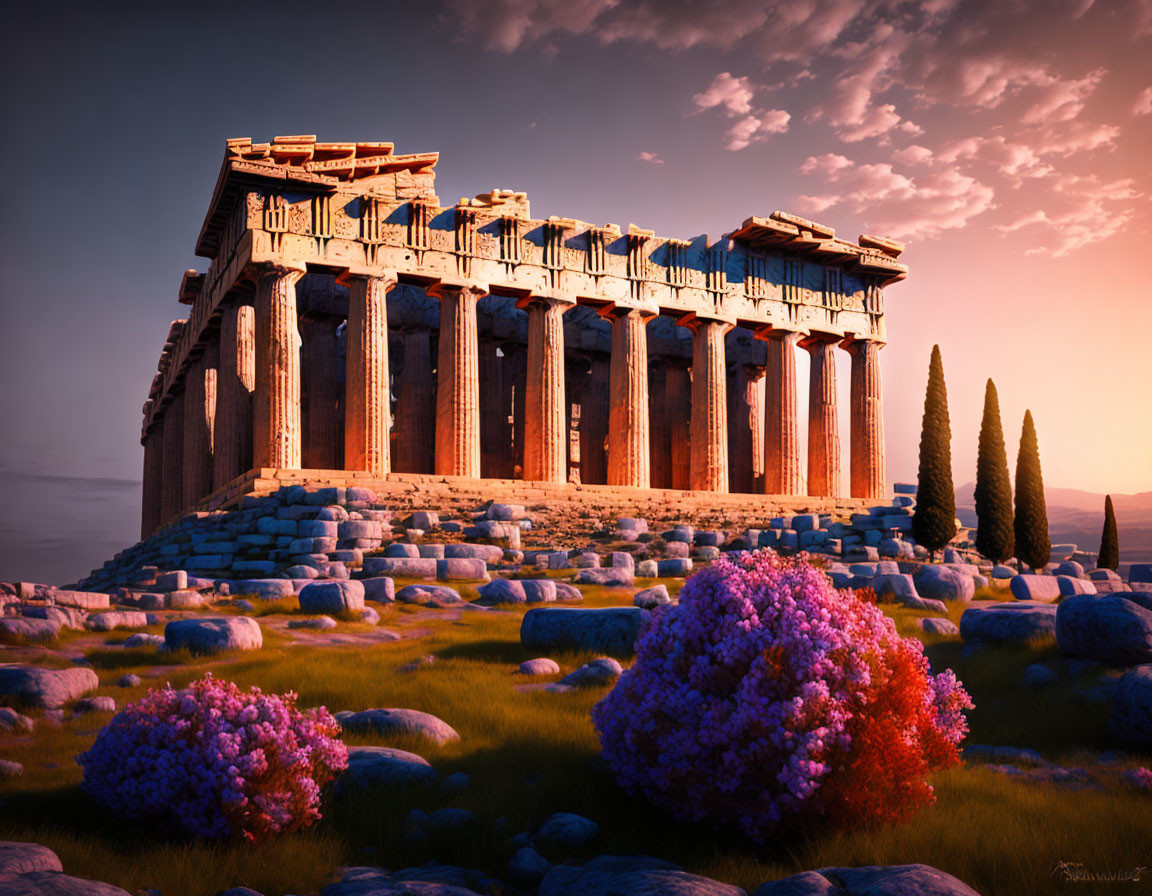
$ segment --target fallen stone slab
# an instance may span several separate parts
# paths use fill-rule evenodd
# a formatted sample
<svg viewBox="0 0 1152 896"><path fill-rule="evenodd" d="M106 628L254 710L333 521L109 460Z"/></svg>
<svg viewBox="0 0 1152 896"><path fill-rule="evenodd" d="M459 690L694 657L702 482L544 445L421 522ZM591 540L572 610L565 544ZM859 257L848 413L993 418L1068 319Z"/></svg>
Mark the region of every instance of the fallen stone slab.
<svg viewBox="0 0 1152 896"><path fill-rule="evenodd" d="M99 685L98 677L92 669L83 667L64 669L52 669L14 664L2 664L0 668L0 703L11 706L27 706L37 708L58 709L68 702L96 689Z"/></svg>
<svg viewBox="0 0 1152 896"><path fill-rule="evenodd" d="M621 893L630 896L746 896L746 892L738 887L688 873L672 863L646 856L619 856L603 855L593 859L583 866L556 865L544 876L537 896L614 896Z"/></svg>
<svg viewBox="0 0 1152 896"><path fill-rule="evenodd" d="M1089 595L1093 595L1097 594L1097 589L1094 583L1088 579L1061 574L1056 576L1060 595L1065 596L1080 595L1084 594Z"/></svg>
<svg viewBox="0 0 1152 896"><path fill-rule="evenodd" d="M232 595L251 595L262 600L271 601L294 595L295 591L291 581L283 579L248 579L235 581L231 589Z"/></svg>
<svg viewBox="0 0 1152 896"><path fill-rule="evenodd" d="M345 731L377 734L384 737L399 736L411 736L422 737L441 745L461 739L459 733L447 723L432 714L410 709L387 708L383 709L371 709L358 712L339 712L335 717Z"/></svg>
<svg viewBox="0 0 1152 896"><path fill-rule="evenodd" d="M614 586L631 587L634 583L634 574L632 569L617 567L597 567L580 569L572 582L577 585L581 584L605 586Z"/></svg>
<svg viewBox="0 0 1152 896"><path fill-rule="evenodd" d="M194 654L211 654L225 651L258 649L262 647L262 631L256 620L249 617L236 616L219 618L176 620L168 623L165 628L165 648L170 650L188 649Z"/></svg>
<svg viewBox="0 0 1152 896"><path fill-rule="evenodd" d="M55 871L37 871L24 874L0 874L0 892L8 896L129 896L127 891L108 883L75 877Z"/></svg>
<svg viewBox="0 0 1152 896"><path fill-rule="evenodd" d="M481 560L489 564L500 564L503 559L503 548L496 545L458 543L443 545L443 558L448 559L470 559Z"/></svg>
<svg viewBox="0 0 1152 896"><path fill-rule="evenodd" d="M31 732L34 728L33 720L8 707L0 707L0 732L9 733L24 733Z"/></svg>
<svg viewBox="0 0 1152 896"><path fill-rule="evenodd" d="M22 604L20 608L20 614L25 617L49 620L59 628L83 629L87 615L86 610L70 607Z"/></svg>
<svg viewBox="0 0 1152 896"><path fill-rule="evenodd" d="M92 631L105 632L118 628L133 629L146 627L149 623L147 613L140 611L126 611L122 610L105 612L91 615L86 620L85 627Z"/></svg>
<svg viewBox="0 0 1152 896"><path fill-rule="evenodd" d="M364 607L364 585L358 580L312 581L301 589L299 596L300 610L305 613L324 614L336 614L346 611L358 611Z"/></svg>
<svg viewBox="0 0 1152 896"><path fill-rule="evenodd" d="M981 896L975 890L953 876L930 866L919 864L908 865L868 866L818 869L764 884L755 890L751 896Z"/></svg>
<svg viewBox="0 0 1152 896"><path fill-rule="evenodd" d="M525 615L520 628L520 643L528 649L543 651L573 649L620 655L634 654L634 646L645 611L638 607L585 608L548 608L530 609Z"/></svg>
<svg viewBox="0 0 1152 896"><path fill-rule="evenodd" d="M1143 606L1128 595L1116 594L1112 595L1076 595L1065 598L1057 607L1055 630L1058 645L1063 653L1116 665L1134 665L1152 662L1152 607Z"/></svg>
<svg viewBox="0 0 1152 896"><path fill-rule="evenodd" d="M436 561L436 578L445 581L489 581L490 577L487 570L487 563L483 558L453 557ZM500 551L501 559L504 552Z"/></svg>
<svg viewBox="0 0 1152 896"><path fill-rule="evenodd" d="M116 711L116 706L115 699L109 696L98 696L88 697L77 700L74 706L74 712L78 714L98 712L106 712L111 713Z"/></svg>
<svg viewBox="0 0 1152 896"><path fill-rule="evenodd" d="M919 622L921 629L926 633L947 636L954 636L959 634L959 628L951 620L934 617L923 617Z"/></svg>
<svg viewBox="0 0 1152 896"><path fill-rule="evenodd" d="M364 559L363 570L367 576L386 576L435 579L437 562L436 558L388 557L369 557Z"/></svg>
<svg viewBox="0 0 1152 896"><path fill-rule="evenodd" d="M1055 637L1057 607L1051 604L1032 602L1012 602L1008 603L980 604L969 606L961 616L960 633L965 642L979 642L987 644L1023 644L1033 640Z"/></svg>
<svg viewBox="0 0 1152 896"><path fill-rule="evenodd" d="M1019 601L1036 601L1049 603L1057 600L1061 595L1059 583L1055 576L1046 576L1030 574L1021 574L1010 578L1010 589L1013 596Z"/></svg>
<svg viewBox="0 0 1152 896"><path fill-rule="evenodd" d="M402 603L418 605L445 605L463 603L462 599L456 590L448 586L413 584L400 589L396 594L396 600Z"/></svg>
<svg viewBox="0 0 1152 896"><path fill-rule="evenodd" d="M63 606L77 607L85 610L106 609L110 607L109 595L98 592L92 592L65 590L57 590L54 594L54 601Z"/></svg>

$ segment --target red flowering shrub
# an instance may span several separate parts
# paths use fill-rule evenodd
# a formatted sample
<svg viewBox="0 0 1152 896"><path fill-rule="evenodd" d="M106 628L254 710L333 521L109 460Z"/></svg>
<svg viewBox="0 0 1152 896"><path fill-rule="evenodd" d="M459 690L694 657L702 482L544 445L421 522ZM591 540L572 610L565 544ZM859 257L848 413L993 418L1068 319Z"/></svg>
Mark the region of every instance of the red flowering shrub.
<svg viewBox="0 0 1152 896"><path fill-rule="evenodd" d="M738 824L753 840L762 841L784 824L818 818L839 828L872 821L903 821L934 798L924 775L958 762L957 746L966 732L963 710L973 705L951 671L932 676L919 640L900 638L891 619L849 590L839 590L802 555L788 560L763 550L734 561L722 560L688 579L678 605L657 610L637 641L637 660L592 712L604 755L620 783L683 820Z"/></svg>

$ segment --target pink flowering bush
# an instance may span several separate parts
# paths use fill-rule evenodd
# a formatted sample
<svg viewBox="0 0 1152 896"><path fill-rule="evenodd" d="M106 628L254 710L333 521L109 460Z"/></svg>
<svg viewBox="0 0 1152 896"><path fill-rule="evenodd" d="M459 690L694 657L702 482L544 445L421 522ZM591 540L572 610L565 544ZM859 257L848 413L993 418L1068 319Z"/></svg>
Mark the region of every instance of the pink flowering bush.
<svg viewBox="0 0 1152 896"><path fill-rule="evenodd" d="M900 638L890 617L848 590L837 591L803 554L786 560L769 551L756 551L736 561L722 560L691 576L681 592L679 605L658 610L638 637L636 662L592 712L605 757L621 785L684 820L736 824L759 843L784 823L818 819L839 828L872 821L903 821L934 798L924 776L959 761L957 746L968 730L962 711L973 705L951 671L932 676L919 640Z"/></svg>
<svg viewBox="0 0 1152 896"><path fill-rule="evenodd" d="M122 818L155 820L195 835L213 838L240 836L252 841L305 827L319 818L320 788L348 765L347 749L338 738L339 723L322 707L302 712L295 708L296 694L266 695L256 688L244 693L232 682L216 680L209 674L182 690L154 689L138 701L123 708L99 734L91 749L77 758L84 771L83 789L100 803Z"/></svg>

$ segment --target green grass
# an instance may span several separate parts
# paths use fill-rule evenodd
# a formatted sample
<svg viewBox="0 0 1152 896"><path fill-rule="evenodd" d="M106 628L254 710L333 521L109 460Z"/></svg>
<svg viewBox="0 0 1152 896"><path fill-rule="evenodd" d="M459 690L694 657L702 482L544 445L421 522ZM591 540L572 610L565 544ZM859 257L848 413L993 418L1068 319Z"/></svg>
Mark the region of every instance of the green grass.
<svg viewBox="0 0 1152 896"><path fill-rule="evenodd" d="M602 762L588 711L606 690L556 694L522 688L531 681L514 673L519 662L534 655L519 645L518 630L525 608L454 614L395 604L381 609L381 627L422 637L359 647L299 646L265 627L264 650L213 658L175 657L102 646L88 653L101 678L101 692L124 702L165 681L180 687L210 668L215 675L276 692L296 690L302 706L322 704L334 710L402 706L434 713L460 731L462 741L440 747L408 738L386 742L422 754L444 775L461 770L472 777L463 794L362 791L327 800L324 819L313 829L256 847L172 839L146 826L113 821L81 791L75 755L86 748L108 716L79 716L55 727L42 723L32 735L7 739L2 756L24 763L26 775L1 785L0 839L33 840L55 848L69 873L110 881L130 891L140 888L207 896L243 883L267 894L315 891L339 864L376 864L396 868L434 859L503 874L515 832L530 831L554 811L573 811L596 819L604 828L603 850L618 854L646 853L676 861L691 871L753 889L765 880L828 865L924 862L955 874L985 896L1057 893L1051 870L1059 861L1078 861L1097 871L1120 870L1148 863L1147 844L1152 842L1152 799L1112 781L1103 792L1073 792L1011 779L974 765L936 775L937 803L908 824L840 834L792 831L758 849L732 833L676 822L641 799L623 794ZM1055 648L1043 643L1020 650L984 650L965 657L958 639L925 638L934 669L953 667L976 699L970 742L1035 747L1056 760L1080 761L1088 750L1107 749L1106 708L1076 698L1069 680L1046 692L1023 691L1018 681L1027 664L1054 660ZM402 843L404 816L413 807L430 811L446 806L466 807L480 816L480 829L470 836L408 849ZM586 588L585 607L631 603L629 589ZM903 632L914 633L916 613L885 605ZM151 675L138 688L122 689L113 684L126 670ZM573 652L555 655L565 673L592 656ZM1083 884L1075 884L1077 894L1138 892ZM367 734L349 735L350 744L385 743ZM405 672L407 665L431 653L437 661ZM463 596L474 596L475 586L461 586Z"/></svg>

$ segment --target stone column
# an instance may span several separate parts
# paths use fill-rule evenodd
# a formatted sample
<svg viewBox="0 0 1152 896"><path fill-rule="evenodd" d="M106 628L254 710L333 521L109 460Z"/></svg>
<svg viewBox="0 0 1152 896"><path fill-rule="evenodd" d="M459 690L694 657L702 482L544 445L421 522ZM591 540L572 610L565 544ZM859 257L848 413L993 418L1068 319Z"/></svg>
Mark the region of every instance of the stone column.
<svg viewBox="0 0 1152 896"><path fill-rule="evenodd" d="M344 468L336 451L340 417L337 413L339 390L337 331L341 321L333 316L323 315L310 315L299 319L301 343L302 426L301 447L302 466L308 469L335 470Z"/></svg>
<svg viewBox="0 0 1152 896"><path fill-rule="evenodd" d="M850 342L849 349L851 357L850 448L850 470L851 496L874 500L885 496L885 455L879 355L880 344L869 339Z"/></svg>
<svg viewBox="0 0 1152 896"><path fill-rule="evenodd" d="M689 324L693 332L693 350L691 408L690 484L693 490L720 492L728 492L726 361L724 335L732 325L716 320L696 318Z"/></svg>
<svg viewBox="0 0 1152 896"><path fill-rule="evenodd" d="M213 434L213 490L218 489L252 468L252 396L255 380L254 316L252 306L233 302L225 305L222 312L218 350L216 419Z"/></svg>
<svg viewBox="0 0 1152 896"><path fill-rule="evenodd" d="M650 488L671 488L671 449L665 390L666 365L661 361L653 361L649 368L649 441L650 463Z"/></svg>
<svg viewBox="0 0 1152 896"><path fill-rule="evenodd" d="M649 438L648 358L646 324L651 315L635 309L619 308L607 315L612 324L609 395L608 472L607 484L643 488L650 488L651 478Z"/></svg>
<svg viewBox="0 0 1152 896"><path fill-rule="evenodd" d="M734 371L729 412L729 484L731 492L746 493L758 493L763 487L763 431L761 423L761 390L760 381L764 373L764 369L753 365L741 364Z"/></svg>
<svg viewBox="0 0 1152 896"><path fill-rule="evenodd" d="M683 364L670 361L665 369L665 393L670 447L671 489L688 490L691 486L691 433L690 418L692 398L692 386L688 368Z"/></svg>
<svg viewBox="0 0 1152 896"><path fill-rule="evenodd" d="M395 455L393 459L393 469L400 472L419 473L432 473L435 450L436 393L430 346L430 329L421 327L404 329L402 333L402 360L398 377L395 429L396 433Z"/></svg>
<svg viewBox="0 0 1152 896"><path fill-rule="evenodd" d="M511 438L507 423L510 403L503 379L503 357L497 353L498 347L493 339L483 338L479 340L479 355L478 359L481 439L481 474L483 478L509 478L510 466L507 462Z"/></svg>
<svg viewBox="0 0 1152 896"><path fill-rule="evenodd" d="M163 481L163 433L162 421L157 419L142 440L143 450L142 498L141 517L141 539L145 538L158 527L162 511L161 504Z"/></svg>
<svg viewBox="0 0 1152 896"><path fill-rule="evenodd" d="M525 301L528 318L527 375L525 402L525 433L524 480L566 483L567 431L565 381L563 314L571 305L557 300L534 296Z"/></svg>
<svg viewBox="0 0 1152 896"><path fill-rule="evenodd" d="M441 306L437 369L435 456L435 473L442 475L454 475L476 478L480 477L480 444L478 354L476 304L485 291L473 286L440 284L427 291L439 298Z"/></svg>
<svg viewBox="0 0 1152 896"><path fill-rule="evenodd" d="M772 495L799 495L803 493L799 444L795 352L800 334L791 331L771 330L765 337L767 344L767 362L765 382L764 493Z"/></svg>
<svg viewBox="0 0 1152 896"><path fill-rule="evenodd" d="M525 398L527 378L526 347L521 343L505 345L505 376L510 386L512 409L512 477L523 479L525 416Z"/></svg>
<svg viewBox="0 0 1152 896"><path fill-rule="evenodd" d="M803 342L810 355L809 416L808 433L808 495L836 498L840 496L840 446L837 421L837 393L835 371L835 341L820 334L814 334Z"/></svg>
<svg viewBox="0 0 1152 896"><path fill-rule="evenodd" d="M391 403L386 295L396 284L395 275L373 277L354 276L350 278L345 377L344 469L368 472L381 477L391 471L390 446Z"/></svg>
<svg viewBox="0 0 1152 896"><path fill-rule="evenodd" d="M182 508L188 511L211 491L212 475L211 434L210 421L215 409L209 407L209 396L205 387L206 371L205 359L201 357L189 363L185 371L183 449Z"/></svg>
<svg viewBox="0 0 1152 896"><path fill-rule="evenodd" d="M253 460L255 468L299 469L301 465L300 352L295 287L304 271L278 266L266 266L261 273L255 296L254 320L255 340L255 384L253 404Z"/></svg>
<svg viewBox="0 0 1152 896"><path fill-rule="evenodd" d="M163 442L163 476L161 494L161 514L160 525L167 524L177 517L183 509L183 459L184 395L182 391L173 395L163 414L164 437Z"/></svg>

